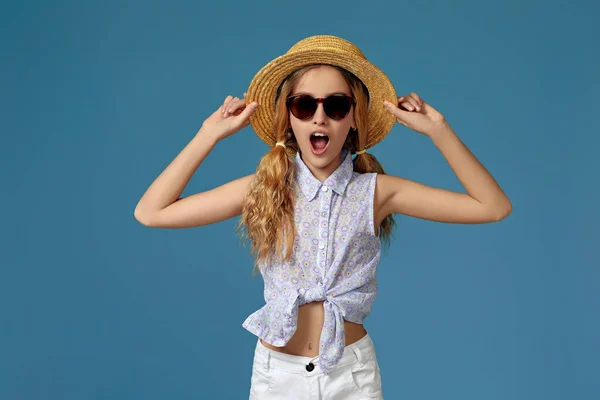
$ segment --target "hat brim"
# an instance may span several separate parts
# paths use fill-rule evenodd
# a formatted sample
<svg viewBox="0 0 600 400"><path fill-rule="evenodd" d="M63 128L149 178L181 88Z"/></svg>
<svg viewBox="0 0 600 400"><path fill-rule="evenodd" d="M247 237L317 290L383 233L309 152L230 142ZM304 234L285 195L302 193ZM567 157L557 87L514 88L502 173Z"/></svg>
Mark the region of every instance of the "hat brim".
<svg viewBox="0 0 600 400"><path fill-rule="evenodd" d="M326 64L338 66L349 71L358 77L368 89L370 100L368 108L368 128L367 139L365 148L371 148L382 140L389 133L397 119L383 107L383 101L387 100L396 105L397 99L396 92L389 78L377 67L365 59L332 48L327 50L319 49L305 50L279 56L264 66L253 78L248 88L246 98L248 102L257 101L259 106L250 118L250 123L258 137L271 147L275 146L276 141L273 129L273 122L275 110L275 98L278 87L289 74L303 66L315 64Z"/></svg>

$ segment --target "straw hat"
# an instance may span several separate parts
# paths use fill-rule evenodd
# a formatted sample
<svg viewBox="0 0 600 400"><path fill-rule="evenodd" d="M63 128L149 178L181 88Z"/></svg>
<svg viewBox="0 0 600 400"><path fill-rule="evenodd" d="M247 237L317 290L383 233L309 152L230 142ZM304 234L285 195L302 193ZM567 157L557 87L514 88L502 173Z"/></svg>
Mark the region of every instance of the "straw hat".
<svg viewBox="0 0 600 400"><path fill-rule="evenodd" d="M396 92L389 78L378 68L368 61L360 49L352 43L339 37L328 35L317 35L303 39L291 47L287 53L274 59L264 66L253 78L247 91L246 99L247 103L257 101L260 105L249 119L252 127L261 140L271 147L275 146L276 140L273 130L273 124L275 109L275 100L277 89L286 77L294 71L304 66L312 64L328 64L341 67L349 71L358 77L368 89L370 100L368 115L368 131L365 149L371 148L385 137L395 124L396 118L384 108L383 103L385 99L395 104L397 100Z"/></svg>

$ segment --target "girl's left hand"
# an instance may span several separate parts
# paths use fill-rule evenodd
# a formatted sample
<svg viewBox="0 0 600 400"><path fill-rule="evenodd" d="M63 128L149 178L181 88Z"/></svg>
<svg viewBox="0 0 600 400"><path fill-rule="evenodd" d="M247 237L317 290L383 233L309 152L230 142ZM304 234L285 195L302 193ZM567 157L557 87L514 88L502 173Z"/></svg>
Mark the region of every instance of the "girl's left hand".
<svg viewBox="0 0 600 400"><path fill-rule="evenodd" d="M388 111L394 115L399 123L411 129L430 137L445 126L446 122L444 116L426 102L416 93L414 92L404 96L398 98L398 104L396 105L384 100L384 106Z"/></svg>

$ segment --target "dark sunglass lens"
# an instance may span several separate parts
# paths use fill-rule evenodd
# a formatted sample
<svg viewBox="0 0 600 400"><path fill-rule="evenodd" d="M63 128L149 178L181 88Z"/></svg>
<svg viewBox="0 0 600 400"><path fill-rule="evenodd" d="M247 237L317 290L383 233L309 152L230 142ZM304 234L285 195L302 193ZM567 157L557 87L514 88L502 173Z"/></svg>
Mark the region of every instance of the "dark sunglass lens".
<svg viewBox="0 0 600 400"><path fill-rule="evenodd" d="M349 113L351 106L351 100L349 97L337 95L334 95L327 98L324 102L324 108L327 115L331 118L335 120L339 120L344 118Z"/></svg>
<svg viewBox="0 0 600 400"><path fill-rule="evenodd" d="M291 110L295 117L301 119L306 119L311 117L314 113L316 109L316 100L309 96L300 96L295 98L292 102L292 106Z"/></svg>

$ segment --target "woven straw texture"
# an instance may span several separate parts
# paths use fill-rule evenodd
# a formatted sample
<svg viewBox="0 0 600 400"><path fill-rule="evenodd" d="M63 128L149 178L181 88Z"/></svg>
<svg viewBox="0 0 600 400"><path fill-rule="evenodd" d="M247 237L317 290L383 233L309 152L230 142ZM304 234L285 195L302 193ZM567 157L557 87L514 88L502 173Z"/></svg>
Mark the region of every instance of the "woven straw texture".
<svg viewBox="0 0 600 400"><path fill-rule="evenodd" d="M396 104L397 96L391 81L379 68L369 62L357 46L346 40L332 35L316 35L302 40L290 48L287 53L274 59L263 67L253 78L248 88L246 98L247 102L257 101L260 105L250 118L250 123L257 136L272 148L276 143L273 128L273 124L275 108L275 98L278 87L287 76L298 68L312 64L327 64L341 67L353 73L363 82L369 91L370 101L368 115L368 128L366 149L370 148L379 142L387 135L394 125L396 118L384 108L383 103L384 99Z"/></svg>

